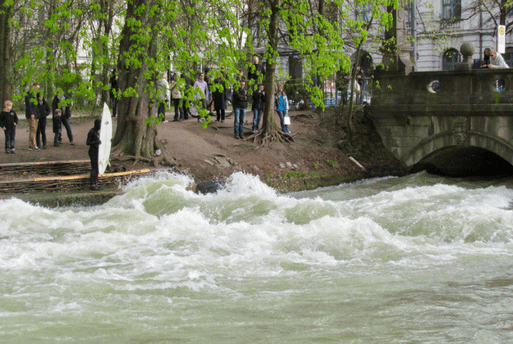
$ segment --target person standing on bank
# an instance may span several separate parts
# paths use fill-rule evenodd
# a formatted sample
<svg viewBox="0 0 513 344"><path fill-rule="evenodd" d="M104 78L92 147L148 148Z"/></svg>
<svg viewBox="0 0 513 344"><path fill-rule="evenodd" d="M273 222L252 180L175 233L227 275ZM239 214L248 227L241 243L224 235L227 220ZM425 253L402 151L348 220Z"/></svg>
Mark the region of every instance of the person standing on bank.
<svg viewBox="0 0 513 344"><path fill-rule="evenodd" d="M38 106L39 118L36 136L36 143L39 148L47 149L46 127L46 123L47 117L51 112L50 108L46 100L39 93L37 94L38 100ZM42 140L43 147L41 145L41 138Z"/></svg>
<svg viewBox="0 0 513 344"><path fill-rule="evenodd" d="M157 108L158 117L161 122L166 123L165 114L167 106L169 103L170 95L169 84L167 78L167 73L162 73L161 76L157 82L158 101Z"/></svg>
<svg viewBox="0 0 513 344"><path fill-rule="evenodd" d="M61 117L62 119L62 113L61 109L55 109L55 110L52 117L53 123L52 128L53 126L54 140L54 146L57 147L62 143L59 141L61 138L62 122Z"/></svg>
<svg viewBox="0 0 513 344"><path fill-rule="evenodd" d="M174 121L184 121L184 108L182 99L182 95L185 84L185 81L182 79L180 79L180 74L176 73L174 78L171 83L171 96L175 112Z"/></svg>
<svg viewBox="0 0 513 344"><path fill-rule="evenodd" d="M70 124L71 112L69 104L67 104L70 100L66 101L66 97L64 96L63 91L59 89L52 102L52 111L54 115L57 108L61 109L61 121L63 126L65 127L68 139L69 139L70 145L74 145L73 136ZM62 134L59 138L59 142L62 142Z"/></svg>
<svg viewBox="0 0 513 344"><path fill-rule="evenodd" d="M265 106L265 97L264 84L260 84L257 91L253 93L252 97L253 101L252 105L253 117L253 122L252 131L255 132L258 130Z"/></svg>
<svg viewBox="0 0 513 344"><path fill-rule="evenodd" d="M95 191L100 189L98 186L99 164L99 145L101 144L100 135L101 123L101 119L96 119L94 122L94 126L88 133L86 144L89 146L88 156L89 154L91 164L90 183L91 186L90 189Z"/></svg>
<svg viewBox="0 0 513 344"><path fill-rule="evenodd" d="M244 125L245 115L246 109L248 105L248 92L245 87L246 87L246 81L240 81L240 86L238 90L234 90L232 97L233 110L234 114L234 135L236 139L244 139Z"/></svg>
<svg viewBox="0 0 513 344"><path fill-rule="evenodd" d="M116 117L117 113L117 109L118 101L117 96L119 89L117 70L118 69L113 69L111 78L110 79L111 88L110 89L110 96L112 108L112 117Z"/></svg>
<svg viewBox="0 0 513 344"><path fill-rule="evenodd" d="M260 85L265 79L265 68L259 63L259 59L257 55L253 56L253 62L248 71L248 82L254 86L251 86L253 90L257 91L257 85ZM253 82L250 81L253 80Z"/></svg>
<svg viewBox="0 0 513 344"><path fill-rule="evenodd" d="M16 127L18 123L18 117L16 113L12 108L12 101L8 100L4 102L4 106L3 110L0 115L0 127L4 130L5 138L5 153L7 154L12 153L10 154L15 154L15 139Z"/></svg>
<svg viewBox="0 0 513 344"><path fill-rule="evenodd" d="M275 95L274 99L275 103L275 111L278 116L279 114L280 120L281 128L285 133L290 134L290 132L288 128L288 125L284 123L286 121L285 117L288 117L288 112L289 108L288 101L286 94L285 94L283 85L279 85L278 87L278 91Z"/></svg>
<svg viewBox="0 0 513 344"><path fill-rule="evenodd" d="M212 91L213 96L214 108L216 112L216 120L224 124L225 118L225 111L227 103L227 90L225 82L222 80L222 76L220 74L216 79L213 86L212 85L213 93Z"/></svg>
<svg viewBox="0 0 513 344"><path fill-rule="evenodd" d="M198 78L195 82L193 88L194 86L194 98L197 99L201 99L202 107L202 108L206 110L208 106L207 98L208 94L208 84L204 79L204 73L198 73ZM202 120L200 115L199 117L198 115L198 123Z"/></svg>
<svg viewBox="0 0 513 344"><path fill-rule="evenodd" d="M29 146L28 150L38 150L39 148L36 143L36 136L39 118L37 92L40 87L39 83L33 83L32 88L25 97L25 102L26 112L25 116L29 125Z"/></svg>

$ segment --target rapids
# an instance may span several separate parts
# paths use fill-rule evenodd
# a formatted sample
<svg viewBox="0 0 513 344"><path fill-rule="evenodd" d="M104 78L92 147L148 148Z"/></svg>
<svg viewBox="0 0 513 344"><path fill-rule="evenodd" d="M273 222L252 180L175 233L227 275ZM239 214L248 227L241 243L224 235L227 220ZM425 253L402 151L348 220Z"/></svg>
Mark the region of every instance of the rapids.
<svg viewBox="0 0 513 344"><path fill-rule="evenodd" d="M186 176L161 172L126 185L124 194L100 206L90 207L44 208L13 199L0 201L0 343L258 343L504 343L513 341L513 236L513 180L448 179L421 173L400 178L378 178L305 192L279 194L253 176L241 173L233 174L225 188L216 194L198 195L186 189L192 180Z"/></svg>

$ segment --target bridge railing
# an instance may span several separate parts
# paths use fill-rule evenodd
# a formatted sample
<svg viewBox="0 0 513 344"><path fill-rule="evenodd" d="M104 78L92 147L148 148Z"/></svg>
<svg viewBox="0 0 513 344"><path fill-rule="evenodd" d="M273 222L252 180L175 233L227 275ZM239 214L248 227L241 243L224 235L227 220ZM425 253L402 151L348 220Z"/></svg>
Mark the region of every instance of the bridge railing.
<svg viewBox="0 0 513 344"><path fill-rule="evenodd" d="M375 75L371 110L374 115L383 112L399 114L406 113L410 115L431 113L435 114L442 112L446 115L460 115L464 113L475 113L495 115L501 115L508 114L513 116L513 69L486 69L482 70L425 72L415 72L408 75L382 72Z"/></svg>

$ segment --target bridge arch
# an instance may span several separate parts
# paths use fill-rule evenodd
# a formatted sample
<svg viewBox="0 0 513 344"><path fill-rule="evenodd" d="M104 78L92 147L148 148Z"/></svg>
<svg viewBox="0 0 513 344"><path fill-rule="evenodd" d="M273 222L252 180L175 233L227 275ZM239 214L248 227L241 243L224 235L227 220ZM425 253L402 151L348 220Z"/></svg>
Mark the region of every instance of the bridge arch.
<svg viewBox="0 0 513 344"><path fill-rule="evenodd" d="M470 132L467 137L453 132L444 132L424 140L417 145L401 159L406 165L410 167L410 172L418 172L422 170L438 174L458 176L492 174L509 174L513 173L513 145L499 137L479 132ZM463 146L461 140L466 140L469 144Z"/></svg>

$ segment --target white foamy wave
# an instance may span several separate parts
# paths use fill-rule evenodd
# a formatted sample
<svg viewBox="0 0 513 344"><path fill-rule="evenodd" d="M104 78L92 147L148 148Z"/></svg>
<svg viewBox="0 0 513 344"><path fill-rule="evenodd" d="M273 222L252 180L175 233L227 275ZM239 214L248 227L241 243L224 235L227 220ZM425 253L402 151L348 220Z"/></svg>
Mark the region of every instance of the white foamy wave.
<svg viewBox="0 0 513 344"><path fill-rule="evenodd" d="M170 183L169 185L179 184L185 187L192 183L193 179L186 175L173 172L165 170L159 170L149 175L139 177L132 180L124 186L123 185L122 190L126 192L131 189L144 185L155 183L155 182Z"/></svg>
<svg viewBox="0 0 513 344"><path fill-rule="evenodd" d="M509 206L513 191L503 187L469 190L457 186L439 185L403 188L348 200L325 200L321 197L299 198L278 194L254 176L236 172L226 183L226 187L215 194L201 195L188 190L190 178L172 173L163 173L133 182L122 195L99 207L68 209L49 209L31 205L15 199L0 201L0 213L5 220L0 225L0 268L8 270L60 270L59 274L79 268L111 268L108 273L135 280L141 275L151 274L157 279L175 277L178 284L192 288L216 284L211 278L217 274L228 275L233 271L267 276L319 268L381 264L424 264L428 261L449 261L459 254L485 254L493 250L507 250L513 241L513 213ZM202 277L197 281L183 282L194 270Z"/></svg>

